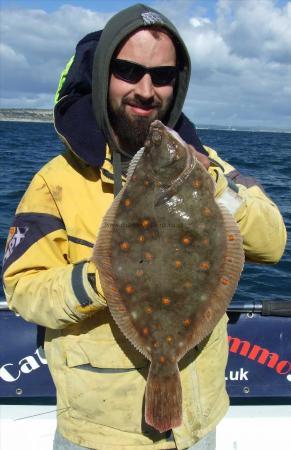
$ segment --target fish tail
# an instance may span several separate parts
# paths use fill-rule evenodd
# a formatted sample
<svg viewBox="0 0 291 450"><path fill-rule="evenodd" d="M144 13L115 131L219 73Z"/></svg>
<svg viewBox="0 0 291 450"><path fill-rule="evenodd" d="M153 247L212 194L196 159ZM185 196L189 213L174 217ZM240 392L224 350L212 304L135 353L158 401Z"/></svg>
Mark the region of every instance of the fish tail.
<svg viewBox="0 0 291 450"><path fill-rule="evenodd" d="M154 374L151 366L148 377L145 398L145 419L147 423L155 428L161 433L181 425L182 421L182 391L179 370L177 364L175 370L169 375L160 375Z"/></svg>

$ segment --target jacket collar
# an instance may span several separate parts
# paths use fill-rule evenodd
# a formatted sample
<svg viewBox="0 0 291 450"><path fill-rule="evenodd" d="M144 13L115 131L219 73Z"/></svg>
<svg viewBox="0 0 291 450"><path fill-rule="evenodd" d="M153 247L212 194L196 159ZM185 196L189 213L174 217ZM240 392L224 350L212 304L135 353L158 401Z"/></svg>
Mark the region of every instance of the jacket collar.
<svg viewBox="0 0 291 450"><path fill-rule="evenodd" d="M104 162L103 163L101 168L100 166L100 175L102 182L112 184L113 186L114 182L114 170L112 162L112 154L110 149L108 145L106 145L105 156ZM126 180L126 177L122 175L122 180L123 184Z"/></svg>

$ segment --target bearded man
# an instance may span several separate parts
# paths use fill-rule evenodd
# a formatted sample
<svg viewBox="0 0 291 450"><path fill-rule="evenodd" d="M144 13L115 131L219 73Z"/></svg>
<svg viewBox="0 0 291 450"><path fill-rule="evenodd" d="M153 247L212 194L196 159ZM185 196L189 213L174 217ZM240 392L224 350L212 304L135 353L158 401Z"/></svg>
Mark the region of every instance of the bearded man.
<svg viewBox="0 0 291 450"><path fill-rule="evenodd" d="M202 146L191 123L181 112L186 95L190 77L190 59L185 45L174 25L162 14L144 5L137 5L120 12L108 22L101 35L94 57L92 77L92 93L86 97L75 93L59 98L55 112L57 130L68 149L44 166L34 177L17 210L13 226L25 231L20 242L6 253L4 268L5 289L9 306L25 319L46 328L45 352L57 392L57 428L54 449L89 449L110 450L215 449L215 428L226 412L229 405L224 376L228 352L227 337L227 316L223 317L205 342L189 352L181 370L183 394L183 421L181 426L160 434L145 423L143 402L148 362L125 338L115 324L107 307L96 268L90 261L93 247L103 218L124 180L129 161L143 144L151 122L158 118L169 127L175 128L187 143L195 145L196 154L215 181L215 195L224 201L238 223L243 240L246 258L258 262L277 262L282 255L286 240L285 228L279 210L257 184L244 185L244 180L233 167L221 160L213 149ZM236 190L238 200L232 205L230 190ZM75 108L84 108L84 114L76 114Z"/></svg>

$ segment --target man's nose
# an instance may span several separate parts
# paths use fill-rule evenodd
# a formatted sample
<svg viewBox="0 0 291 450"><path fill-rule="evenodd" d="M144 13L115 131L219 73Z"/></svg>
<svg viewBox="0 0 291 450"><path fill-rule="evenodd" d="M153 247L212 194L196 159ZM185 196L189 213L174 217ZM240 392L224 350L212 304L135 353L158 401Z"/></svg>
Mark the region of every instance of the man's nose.
<svg viewBox="0 0 291 450"><path fill-rule="evenodd" d="M136 84L135 89L135 94L140 96L141 97L146 98L150 98L154 96L154 88L150 74L146 73Z"/></svg>

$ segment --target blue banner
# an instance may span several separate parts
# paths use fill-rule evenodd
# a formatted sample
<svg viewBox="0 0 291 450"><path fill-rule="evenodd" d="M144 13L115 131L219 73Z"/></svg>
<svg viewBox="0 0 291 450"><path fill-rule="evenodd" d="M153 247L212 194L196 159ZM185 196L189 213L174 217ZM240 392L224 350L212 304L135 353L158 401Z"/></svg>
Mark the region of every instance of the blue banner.
<svg viewBox="0 0 291 450"><path fill-rule="evenodd" d="M287 317L265 317L258 314L230 313L230 321L228 326L229 344L230 348L228 365L226 371L227 388L231 398L246 397L278 397L286 398L291 397L291 319ZM55 398L55 390L41 344L41 333L42 329L25 321L10 311L2 310L0 314L0 346L1 350L0 373L0 397L4 398L15 397L30 399L40 397Z"/></svg>

